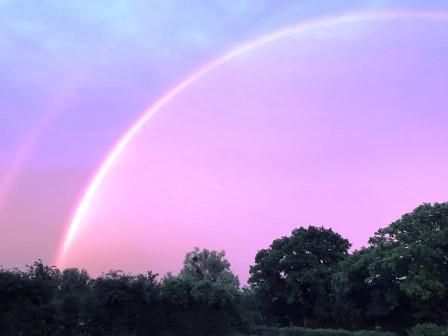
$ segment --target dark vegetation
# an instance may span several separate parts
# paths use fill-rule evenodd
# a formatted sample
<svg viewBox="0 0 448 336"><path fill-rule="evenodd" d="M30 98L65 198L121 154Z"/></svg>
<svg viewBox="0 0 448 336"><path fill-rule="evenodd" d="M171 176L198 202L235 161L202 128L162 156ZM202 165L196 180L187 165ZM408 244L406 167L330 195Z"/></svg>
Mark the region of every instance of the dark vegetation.
<svg viewBox="0 0 448 336"><path fill-rule="evenodd" d="M72 269L59 270L37 261L24 271L0 269L0 335L159 335L172 336L253 335L276 336L389 336L393 335L430 336L448 335L448 203L424 204L387 227L378 231L369 241L369 246L349 254L350 243L335 232L321 227L297 228L289 236L274 240L269 247L258 252L250 269L249 285L240 289L237 277L233 275L223 252L196 249L186 255L182 271L177 275L167 275L161 278L150 272L144 275L131 275L118 271L111 271L93 280L84 270Z"/></svg>

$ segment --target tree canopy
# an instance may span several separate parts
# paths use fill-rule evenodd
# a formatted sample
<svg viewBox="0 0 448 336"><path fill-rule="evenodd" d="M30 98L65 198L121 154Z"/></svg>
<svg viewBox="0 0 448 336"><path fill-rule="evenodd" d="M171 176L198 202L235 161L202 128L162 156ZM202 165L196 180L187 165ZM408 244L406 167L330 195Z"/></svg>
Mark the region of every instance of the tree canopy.
<svg viewBox="0 0 448 336"><path fill-rule="evenodd" d="M164 336L198 336L227 335L232 333L255 334L261 330L270 335L308 335L306 327L357 330L363 329L390 330L402 334L439 336L447 332L448 316L448 203L422 205L374 234L366 247L350 253L350 242L330 229L312 226L294 229L290 235L273 240L272 244L256 254L254 263L250 268L249 285L241 288L237 277L233 273L224 252L196 248L186 254L181 271L176 275L159 276L151 272L138 275L112 270L92 279L85 270L71 268L61 271L38 260L23 270L0 268L0 334L8 336L17 335L93 335L145 335ZM309 335L354 335L348 331L322 331L310 331ZM361 335L377 335L376 330Z"/></svg>
<svg viewBox="0 0 448 336"><path fill-rule="evenodd" d="M316 324L325 324L331 314L331 307L330 276L335 270L340 262L348 256L349 242L330 229L311 226L307 228L300 228L293 230L291 236L274 240L269 248L259 251L255 258L255 265L250 268L250 277L249 282L260 298L266 298L264 307L267 316L272 316L280 322L296 323L303 322L304 326Z"/></svg>

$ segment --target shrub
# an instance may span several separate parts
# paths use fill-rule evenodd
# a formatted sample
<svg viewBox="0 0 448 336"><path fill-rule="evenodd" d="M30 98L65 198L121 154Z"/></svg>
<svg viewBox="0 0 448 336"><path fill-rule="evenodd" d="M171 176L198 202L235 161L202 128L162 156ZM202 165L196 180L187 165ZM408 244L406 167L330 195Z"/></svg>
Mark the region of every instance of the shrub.
<svg viewBox="0 0 448 336"><path fill-rule="evenodd" d="M353 336L353 333L349 331L344 330L332 329L305 329L304 336Z"/></svg>
<svg viewBox="0 0 448 336"><path fill-rule="evenodd" d="M287 327L283 328L269 327L258 327L256 335L263 336L397 336L397 334L391 332L373 331L358 331L354 332L345 330L337 329L310 329L299 327Z"/></svg>
<svg viewBox="0 0 448 336"><path fill-rule="evenodd" d="M353 336L397 336L397 334L392 332L379 331L367 330L365 331L360 331L354 332Z"/></svg>
<svg viewBox="0 0 448 336"><path fill-rule="evenodd" d="M409 332L409 336L448 336L448 327L440 326L430 323L425 323L423 324L418 324L412 328Z"/></svg>
<svg viewBox="0 0 448 336"><path fill-rule="evenodd" d="M289 327L285 328L281 328L280 327L278 336L305 336L306 334L306 329L299 327Z"/></svg>
<svg viewBox="0 0 448 336"><path fill-rule="evenodd" d="M260 326L255 329L255 334L252 336L279 336L280 328L274 327Z"/></svg>

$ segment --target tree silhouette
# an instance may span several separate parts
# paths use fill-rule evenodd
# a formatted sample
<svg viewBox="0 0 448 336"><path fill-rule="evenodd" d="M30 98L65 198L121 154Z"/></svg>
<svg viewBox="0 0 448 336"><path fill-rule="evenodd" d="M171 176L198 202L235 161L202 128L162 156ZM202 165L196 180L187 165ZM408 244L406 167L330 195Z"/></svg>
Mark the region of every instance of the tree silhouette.
<svg viewBox="0 0 448 336"><path fill-rule="evenodd" d="M117 336L197 336L230 335L235 332L251 335L350 336L390 336L377 331L354 333L342 330L314 330L297 327L279 329L278 326L332 327L352 330L369 329L393 330L405 335L409 329L411 336L440 336L448 332L445 326L448 322L448 203L424 204L374 234L367 247L349 254L350 243L332 230L319 227L297 228L288 236L274 240L269 247L258 252L250 269L249 287L240 288L238 279L232 272L224 252L196 248L186 254L182 268L178 275L168 274L161 278L152 272L136 275L112 270L94 279L84 270L71 268L61 271L38 260L23 270L0 268L0 335ZM271 326L260 327L263 323Z"/></svg>
<svg viewBox="0 0 448 336"><path fill-rule="evenodd" d="M308 229L302 228L293 230L292 235L288 237L283 237L274 241L269 248L258 252L255 259L255 265L250 268L251 275L249 282L261 300L265 297L263 306L266 317L285 324L296 324L300 323L305 326L320 324L324 326L331 316L331 285L330 276L336 269L339 263L347 257L350 243L332 230L321 227L310 226Z"/></svg>

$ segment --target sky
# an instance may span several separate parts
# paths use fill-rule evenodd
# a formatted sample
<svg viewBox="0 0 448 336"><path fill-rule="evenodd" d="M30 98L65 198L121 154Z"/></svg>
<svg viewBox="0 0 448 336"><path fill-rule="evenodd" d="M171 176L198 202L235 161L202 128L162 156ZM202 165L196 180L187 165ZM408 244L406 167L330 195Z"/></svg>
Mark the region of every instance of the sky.
<svg viewBox="0 0 448 336"><path fill-rule="evenodd" d="M161 109L153 119L145 125L123 151L97 191L82 221L82 227L61 262L60 250L80 202L97 171L120 138L161 96L200 67L247 41L300 23L356 12L378 12L403 10L441 12L447 9L443 1L311 1L77 1L0 1L0 227L1 231L0 264L9 267L21 267L40 257L48 263L85 267L94 274L112 267L137 272L152 268L159 272L176 271L183 254L195 246L225 249L237 273L244 279L255 252L298 225L325 225L335 228L360 248L372 232L424 201L446 201L446 193L443 151L446 102L442 89L446 86L446 40L443 23L403 20L399 22L341 24L293 36L251 51L224 64L194 83Z"/></svg>

